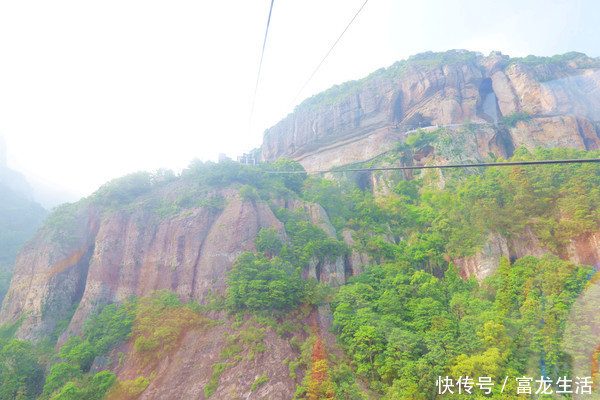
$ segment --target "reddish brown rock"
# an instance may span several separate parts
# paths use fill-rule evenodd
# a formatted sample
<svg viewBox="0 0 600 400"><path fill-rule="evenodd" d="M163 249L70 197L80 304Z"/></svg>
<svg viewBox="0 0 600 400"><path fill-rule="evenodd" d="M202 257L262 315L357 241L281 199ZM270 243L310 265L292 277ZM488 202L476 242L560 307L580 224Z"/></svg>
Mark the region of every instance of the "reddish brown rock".
<svg viewBox="0 0 600 400"><path fill-rule="evenodd" d="M95 233L98 228L98 217L90 206L82 205L76 209L68 230L54 230L47 225L38 231L35 236L24 245L17 258L10 287L0 313L0 324L16 321L19 317L24 316L19 329L19 338L35 340L51 334L54 330L56 321L66 314L73 303L81 298L85 285L88 263L92 253Z"/></svg>
<svg viewBox="0 0 600 400"><path fill-rule="evenodd" d="M473 275L480 281L491 275L499 266L500 256L512 260L529 255L539 257L554 253L547 249L529 228L522 235L508 240L502 235L498 233L491 233L482 249L472 256L459 258L452 260L459 270L460 276L467 278ZM574 263L600 267L600 232L590 232L577 237L570 240L566 247L566 251L554 254L562 259L574 262Z"/></svg>
<svg viewBox="0 0 600 400"><path fill-rule="evenodd" d="M102 217L80 218L75 242L64 248L53 240L53 231L41 231L22 251L16 264L14 279L0 316L0 324L25 316L17 335L35 341L52 332L57 321L66 317L71 304L80 302L65 337L77 332L88 315L101 305L121 300L130 295L144 296L155 290L167 289L177 293L182 297L202 301L210 294L224 294L226 273L241 252L254 250L253 239L262 227L274 227L285 236L282 223L275 217L266 203L259 201L246 201L230 196L224 209L218 213L202 207L185 210L179 215L163 218L148 211L143 204L128 211L114 211ZM88 205L81 213L92 212Z"/></svg>
<svg viewBox="0 0 600 400"><path fill-rule="evenodd" d="M254 344L242 344L241 352L235 355L241 358L236 361L234 357L224 360L219 356L229 345L228 336L237 333L240 328L232 328L233 321L221 312L217 317L221 323L202 329L189 330L183 334L176 349L159 361L157 365L146 366L136 357L131 344L123 347L119 350L128 355L124 363L114 370L121 381L133 380L140 376L156 376L138 398L142 400L161 399L206 399L205 390L213 375L213 365L220 363L229 363L219 378L218 384L209 399L226 400L237 398L248 398L282 400L293 399L297 384L301 382L304 375L302 369L298 368L296 379L292 378L288 366L283 364L284 360L293 361L300 354L285 338L280 336L272 329L266 327L264 340L259 341L267 351L258 351L252 350ZM252 391L253 383L264 374L269 381ZM296 332L301 342L308 335L302 332Z"/></svg>
<svg viewBox="0 0 600 400"><path fill-rule="evenodd" d="M0 323L12 322L23 316L23 321L17 333L18 337L36 341L52 333L58 320L67 318L72 304L79 303L68 328L59 339L60 344L75 332L79 332L85 319L100 306L124 299L131 295L144 296L156 290L166 289L175 292L183 299L191 299L204 303L208 296L225 293L227 272L241 253L255 250L253 241L260 228L273 227L285 238L284 227L265 202L259 200L247 201L240 199L235 191L226 190L221 193L227 201L222 211L201 207L186 209L175 215L160 217L142 200L135 206L101 215L94 213L92 205L81 203L71 233L58 232L46 227L23 249L16 264L14 277L6 301L0 315ZM306 275L334 285L344 285L349 263L343 256L333 260L315 260ZM274 201L281 207L304 210L312 222L323 229L331 237L338 236L324 209L319 204L311 204L292 199ZM176 189L172 188L152 195L169 198ZM74 240L63 240L69 234Z"/></svg>
<svg viewBox="0 0 600 400"><path fill-rule="evenodd" d="M477 119L476 110L479 85L482 79L482 72L475 63L458 64L429 69L412 67L406 71L402 70L401 76L390 78L386 76L377 77L361 88L356 94L333 100L333 104L327 104L313 108L300 106L298 111L289 115L272 128L267 131L263 140L262 155L265 160L273 160L280 157L299 158L313 151L322 149L332 145L337 148L345 141L351 143L359 138L374 135L382 136L397 135L397 127L403 127L402 131L432 124L447 124L457 122L462 122L466 119Z"/></svg>
<svg viewBox="0 0 600 400"><path fill-rule="evenodd" d="M508 244L506 238L502 235L494 232L489 234L488 239L482 249L472 256L462 257L452 260L454 264L457 268L461 277L466 278L474 275L479 282L489 276L498 268L501 257L510 258Z"/></svg>

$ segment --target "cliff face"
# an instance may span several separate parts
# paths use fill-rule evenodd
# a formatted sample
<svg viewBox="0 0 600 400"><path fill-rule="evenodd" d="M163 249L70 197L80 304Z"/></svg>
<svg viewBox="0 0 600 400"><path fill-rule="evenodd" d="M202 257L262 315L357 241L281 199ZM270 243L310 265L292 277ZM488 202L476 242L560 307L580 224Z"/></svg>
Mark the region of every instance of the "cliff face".
<svg viewBox="0 0 600 400"><path fill-rule="evenodd" d="M340 147L366 137L376 136L378 144L389 139L397 141L397 138L388 138L391 133L419 127L419 123L435 124L440 123L446 124L476 118L477 88L482 79L482 73L474 62L469 61L432 69L423 69L413 66L398 71L396 77L394 69L387 74L381 73L355 90L349 89L347 93L320 101L316 99L317 104L301 104L298 111L288 116L266 132L263 140L262 155L265 160L272 160L281 157L299 158L304 161L310 152L317 152L328 146ZM342 164L352 160L339 160Z"/></svg>
<svg viewBox="0 0 600 400"><path fill-rule="evenodd" d="M255 325L246 320L242 327L235 327L236 323L235 318L228 318L225 311L213 315L222 323L216 324L208 324L204 328L187 330L182 336L176 349L156 363L144 363L134 355L132 343L126 343L119 348L119 352L132 355L123 362L118 363L118 356L114 358L113 369L121 381L135 380L139 376L157 375L137 399L141 400L177 398L196 399L208 399L206 391L214 374L214 365L220 363L225 367L219 378L218 384L210 395L210 399L225 400L236 398L258 398L284 400L293 398L297 384L302 381L303 374L299 369L297 377L292 377L284 360L293 361L300 353L288 340L290 336L295 337L300 344L308 336L304 331L289 333L284 338L270 327L263 328L263 333L253 344L243 344L236 356L229 359L218 356L227 348L231 346L231 336ZM254 382L261 376L266 376L269 382L257 388L252 388ZM265 350L255 350L262 345Z"/></svg>
<svg viewBox="0 0 600 400"><path fill-rule="evenodd" d="M83 296L71 323L70 330L77 330L98 304L122 300L131 295L144 296L155 290L167 289L178 294L183 298L189 298L201 301L210 293L224 293L226 272L241 252L254 250L253 239L261 228L273 226L281 232L283 227L265 203L244 202L239 199L232 199L219 216L203 208L190 210L184 215L158 221L150 216L141 208L132 213L122 212L113 213L103 220L93 243L94 249L89 264Z"/></svg>
<svg viewBox="0 0 600 400"><path fill-rule="evenodd" d="M600 148L600 62L581 54L571 53L550 58L529 57L522 59L512 59L498 53L487 57L463 51L452 51L444 53L419 55L376 72L361 80L334 87L302 103L295 111L265 133L261 156L266 160L288 157L297 160L308 170L320 170L369 161L371 166L388 166L384 158L395 153L396 148L419 129L429 133L443 128L438 139L429 146L415 147L408 158L395 159L394 165L414 165L482 162L491 157L510 158L514 150L523 146L533 153L537 147L595 150ZM542 247L533 233L527 232L524 237L509 240L496 233L491 233L485 246L475 255L453 260L464 276L475 275L481 280L497 268L500 256L514 259L529 254L540 256L550 252ZM581 263L583 253L589 265L600 264L594 237L573 238L568 252L559 256ZM354 178L360 186L371 188L376 196L389 195L397 182L390 178L394 173L386 171ZM444 175L438 172L436 185L444 187ZM412 178L412 172L404 172L404 178Z"/></svg>
<svg viewBox="0 0 600 400"><path fill-rule="evenodd" d="M60 326L66 326L58 338L58 348L72 336L80 334L84 323L104 305L125 300L132 295L141 297L162 289L177 293L182 301L194 300L205 305L217 295L225 295L227 274L240 253L255 250L254 240L261 228L274 228L281 240L290 242L283 225L272 210L296 210L310 222L322 229L328 237L337 238L337 234L323 206L291 198L266 201L241 196L236 184L194 190L195 178L182 177L146 190L142 194L134 187L121 184L116 192L111 189L75 204L60 207L19 253L7 298L0 313L0 325L17 322L16 338L37 342L52 336ZM291 399L305 372L300 369L296 377L284 364L301 356L298 345L310 335L300 328L282 335L278 326L267 327L256 343L240 342L240 350L223 362L223 350L232 346L231 337L249 333L258 322L247 321L242 330L237 319L222 311L211 311L202 315L209 323L202 327L185 328L174 349L150 367L136 354L134 337L111 353L96 358L94 370L111 369L121 381L135 380L139 376L157 376L139 398L146 399L173 397L207 398L207 387L214 385L215 365L227 369L220 376L211 398L230 399L234 394L260 398ZM313 257L303 272L305 278L314 278L331 285L345 284L348 274L360 271L361 255L355 252L332 259ZM302 307L297 317L285 320L287 328L300 322L318 332L322 329L316 320L327 312ZM252 384L263 375L270 381L256 390ZM173 204L187 204L174 211ZM136 193L136 197L127 198L126 193ZM299 343L289 342L293 335ZM351 241L351 233L344 235Z"/></svg>
<svg viewBox="0 0 600 400"><path fill-rule="evenodd" d="M549 62L513 59L497 54L485 57L472 53L455 51L439 54L421 55L379 71L362 80L335 87L302 103L295 111L265 133L262 148L262 159L269 160L285 157L296 159L308 170L328 168L367 160L393 148L394 144L404 140L408 131L432 125L449 126L463 123L467 120L477 123L496 123L506 117L520 113L528 113L532 119L510 127L510 138L513 148L523 145L534 148L539 145L550 147L562 146L589 150L598 148L600 142L598 125L594 122L600 120L600 66L597 61L581 55L573 55L560 62ZM488 156L485 152L477 157Z"/></svg>
<svg viewBox="0 0 600 400"><path fill-rule="evenodd" d="M528 255L539 257L554 253L544 246L531 230L526 230L521 237L509 239L498 233L491 233L482 249L472 256L459 258L452 260L462 276L467 278L473 275L480 281L489 276L498 268L501 256L513 261ZM572 238L566 246L566 251L555 255L578 264L582 264L600 267L600 232L591 232Z"/></svg>
<svg viewBox="0 0 600 400"><path fill-rule="evenodd" d="M76 310L60 342L79 331L85 319L101 305L123 300L130 295L144 296L155 290L168 289L185 298L204 302L208 295L224 294L226 275L237 256L246 251L254 251L254 238L261 228L274 227L285 239L285 229L266 203L259 200L246 201L240 198L235 190L225 190L219 194L225 198L225 207L219 211L205 207L190 208L176 215L163 217L152 211L142 202L131 208L104 213L97 212L94 204L80 204L72 217L68 232L46 226L22 249L17 260L11 285L0 315L0 324L24 318L16 335L21 338L36 341L51 334L60 320L69 319L69 311L75 304ZM332 284L343 284L350 260L343 257L336 261L312 262L306 274ZM278 207L306 209L314 223L323 227L330 237L337 235L321 206L294 201L290 202L281 201ZM178 188L166 186L161 193L151 195L167 197Z"/></svg>

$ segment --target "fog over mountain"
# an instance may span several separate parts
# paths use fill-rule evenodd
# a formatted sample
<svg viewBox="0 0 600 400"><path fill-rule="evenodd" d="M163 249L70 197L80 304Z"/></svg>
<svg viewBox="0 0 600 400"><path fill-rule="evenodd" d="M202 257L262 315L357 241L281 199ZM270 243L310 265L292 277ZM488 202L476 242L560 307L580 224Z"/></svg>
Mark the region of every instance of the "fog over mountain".
<svg viewBox="0 0 600 400"><path fill-rule="evenodd" d="M49 210L63 203L76 201L81 197L74 193L69 189L41 177L35 173L31 172L27 167L22 165L17 160L12 160L8 146L4 137L0 132L0 183L28 201L34 201L42 205L45 209Z"/></svg>

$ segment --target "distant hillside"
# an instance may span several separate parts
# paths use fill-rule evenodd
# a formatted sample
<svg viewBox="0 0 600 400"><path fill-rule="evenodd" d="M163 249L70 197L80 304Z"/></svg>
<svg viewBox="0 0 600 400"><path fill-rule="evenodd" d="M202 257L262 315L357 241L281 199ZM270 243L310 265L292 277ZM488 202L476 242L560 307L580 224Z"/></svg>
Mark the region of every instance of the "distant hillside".
<svg viewBox="0 0 600 400"><path fill-rule="evenodd" d="M12 272L12 268L19 250L26 240L33 236L36 230L42 223L47 213L47 211L38 204L24 197L0 182L0 304L6 293Z"/></svg>

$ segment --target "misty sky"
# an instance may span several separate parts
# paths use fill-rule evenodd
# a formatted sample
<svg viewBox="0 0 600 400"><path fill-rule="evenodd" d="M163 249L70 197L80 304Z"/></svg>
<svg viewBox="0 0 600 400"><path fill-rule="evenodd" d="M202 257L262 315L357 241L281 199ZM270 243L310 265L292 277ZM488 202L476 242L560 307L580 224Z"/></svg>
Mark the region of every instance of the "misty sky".
<svg viewBox="0 0 600 400"><path fill-rule="evenodd" d="M250 123L250 110L270 0L219 1L87 0L20 1L0 1L0 134L4 134L9 150L9 166L52 181L78 195L88 195L104 182L127 173L164 167L180 171L194 158L215 160L220 152L232 156L259 146L264 131L293 110L292 99L364 0L275 0L254 115ZM592 0L512 0L508 1L486 0L410 1L371 0L296 103L337 83L362 77L379 68L419 52L465 48L486 54L495 49L512 56L559 54L578 50L594 57L600 56L600 29L596 20L600 12L599 2Z"/></svg>

